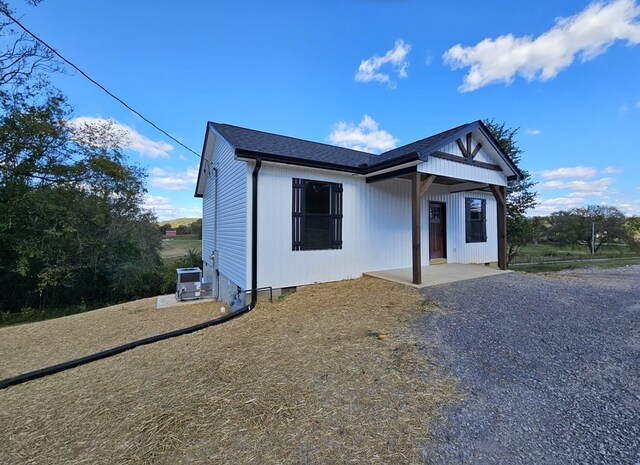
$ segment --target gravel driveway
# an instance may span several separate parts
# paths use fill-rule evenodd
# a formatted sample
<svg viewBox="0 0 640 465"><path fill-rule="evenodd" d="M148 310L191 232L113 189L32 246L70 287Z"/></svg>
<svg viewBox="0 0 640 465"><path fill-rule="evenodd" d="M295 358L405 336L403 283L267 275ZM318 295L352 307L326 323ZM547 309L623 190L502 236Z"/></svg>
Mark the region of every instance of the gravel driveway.
<svg viewBox="0 0 640 465"><path fill-rule="evenodd" d="M434 443L424 451L429 462L439 464L640 464L640 265L614 269L590 269L544 275L514 273L453 283L424 289L423 295L436 301L445 312L427 315L418 328L427 341L436 342L436 353L442 362L460 381L466 400L451 409L437 431Z"/></svg>

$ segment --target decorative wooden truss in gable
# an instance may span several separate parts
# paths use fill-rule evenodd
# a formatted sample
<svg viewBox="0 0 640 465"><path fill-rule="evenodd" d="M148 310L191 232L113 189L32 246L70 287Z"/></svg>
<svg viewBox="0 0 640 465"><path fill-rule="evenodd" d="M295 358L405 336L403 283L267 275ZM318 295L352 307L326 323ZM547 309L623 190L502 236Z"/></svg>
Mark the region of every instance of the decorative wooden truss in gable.
<svg viewBox="0 0 640 465"><path fill-rule="evenodd" d="M471 164L483 168L498 171L503 170L496 164L488 163L475 160L475 158L482 148L482 144L479 141L472 150L472 132L465 135L464 141L460 138L456 139L456 143L462 153L463 157L450 153L439 151L432 153L432 156L452 161Z"/></svg>
<svg viewBox="0 0 640 465"><path fill-rule="evenodd" d="M462 153L465 159L472 161L478 153L482 147L482 143L477 143L476 147L472 151L472 133L468 133L466 136L466 146L459 137L456 142Z"/></svg>

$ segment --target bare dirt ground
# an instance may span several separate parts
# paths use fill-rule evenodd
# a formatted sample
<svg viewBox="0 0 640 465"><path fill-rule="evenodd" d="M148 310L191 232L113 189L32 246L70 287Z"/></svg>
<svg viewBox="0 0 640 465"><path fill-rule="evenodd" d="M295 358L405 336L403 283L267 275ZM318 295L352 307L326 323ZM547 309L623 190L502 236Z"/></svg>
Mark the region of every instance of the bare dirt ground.
<svg viewBox="0 0 640 465"><path fill-rule="evenodd" d="M438 370L429 354L429 344L421 342L409 331L412 323L429 311L418 291L372 278L310 286L274 304L262 303L252 312L217 327L135 349L114 357L0 391L0 464L158 463L422 463L424 446L443 406L460 399L454 382ZM216 310L207 305L154 310L146 302L0 330L0 372L7 375L80 356L136 337L209 319Z"/></svg>

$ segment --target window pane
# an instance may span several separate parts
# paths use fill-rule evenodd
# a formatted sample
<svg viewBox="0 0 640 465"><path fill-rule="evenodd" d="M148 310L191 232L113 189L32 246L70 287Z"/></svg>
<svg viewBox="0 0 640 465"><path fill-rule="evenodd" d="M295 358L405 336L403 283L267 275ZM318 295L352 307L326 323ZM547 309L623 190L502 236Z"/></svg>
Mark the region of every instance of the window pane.
<svg viewBox="0 0 640 465"><path fill-rule="evenodd" d="M486 204L482 199L466 198L465 203L466 210L465 214L466 220L466 242L470 243L475 242L486 242L486 211L485 213Z"/></svg>
<svg viewBox="0 0 640 465"><path fill-rule="evenodd" d="M469 219L474 220L483 220L482 209L482 201L479 199L468 199L469 215Z"/></svg>
<svg viewBox="0 0 640 465"><path fill-rule="evenodd" d="M307 182L305 188L305 212L315 214L330 214L330 183L314 182Z"/></svg>
<svg viewBox="0 0 640 465"><path fill-rule="evenodd" d="M469 234L469 242L484 242L484 222L474 222L472 221L467 223L467 226Z"/></svg>
<svg viewBox="0 0 640 465"><path fill-rule="evenodd" d="M331 249L331 217L328 215L307 215L305 219L305 250Z"/></svg>

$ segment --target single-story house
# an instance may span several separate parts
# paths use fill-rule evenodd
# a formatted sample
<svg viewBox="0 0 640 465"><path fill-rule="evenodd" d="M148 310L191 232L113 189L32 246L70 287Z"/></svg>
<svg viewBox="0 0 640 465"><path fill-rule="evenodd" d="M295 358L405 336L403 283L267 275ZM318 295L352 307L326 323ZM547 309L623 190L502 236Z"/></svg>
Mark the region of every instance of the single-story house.
<svg viewBox="0 0 640 465"><path fill-rule="evenodd" d="M177 231L175 230L166 230L165 233L165 237L176 237L177 233Z"/></svg>
<svg viewBox="0 0 640 465"><path fill-rule="evenodd" d="M277 289L292 288L302 285L360 277L364 272L412 267L414 283L420 283L422 267L442 263L478 263L506 268L506 188L508 180L521 179L522 174L481 121L474 121L388 151L379 155L220 123L208 122L195 195L203 199L203 277L212 283L214 296L221 300L240 302L249 290L266 287Z"/></svg>

